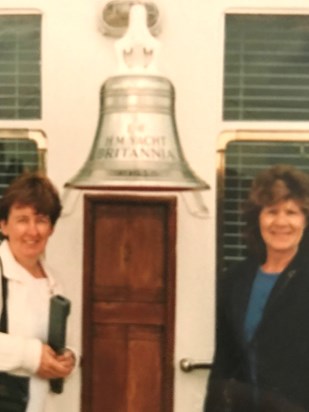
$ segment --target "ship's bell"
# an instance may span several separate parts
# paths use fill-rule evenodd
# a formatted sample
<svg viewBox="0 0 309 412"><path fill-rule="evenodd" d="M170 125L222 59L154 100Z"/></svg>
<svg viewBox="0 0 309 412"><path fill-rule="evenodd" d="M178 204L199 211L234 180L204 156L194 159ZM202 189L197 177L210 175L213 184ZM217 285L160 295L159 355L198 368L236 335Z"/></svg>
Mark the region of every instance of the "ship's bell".
<svg viewBox="0 0 309 412"><path fill-rule="evenodd" d="M107 79L101 89L100 116L94 142L87 160L81 169L65 186L88 189L125 189L184 190L205 189L210 186L196 175L189 166L182 151L178 136L175 118L175 91L171 81L157 73L156 60L160 43L151 35L148 25L147 11L157 12L152 4L143 4L139 1L130 0L124 4L118 0L114 0L106 5L104 16L108 30L112 29L116 16L120 16L120 22L129 19L128 28L124 36L116 42L116 54L118 58L118 74Z"/></svg>
<svg viewBox="0 0 309 412"><path fill-rule="evenodd" d="M95 189L102 188L128 189L183 190L205 189L209 186L194 173L188 164L182 151L178 136L175 118L175 91L171 82L166 77L134 74L111 77L105 81L101 89L100 117L94 142L87 160L81 170L65 185L69 187Z"/></svg>

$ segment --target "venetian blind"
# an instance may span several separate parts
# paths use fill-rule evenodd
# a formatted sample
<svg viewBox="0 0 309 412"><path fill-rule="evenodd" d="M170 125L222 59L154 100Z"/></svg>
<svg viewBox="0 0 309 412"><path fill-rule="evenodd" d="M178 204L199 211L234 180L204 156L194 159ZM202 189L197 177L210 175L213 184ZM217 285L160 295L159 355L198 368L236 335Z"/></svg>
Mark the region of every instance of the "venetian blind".
<svg viewBox="0 0 309 412"><path fill-rule="evenodd" d="M304 171L309 173L309 142L299 141L282 142L268 141L264 142L254 141L232 141L227 145L225 153L225 169L223 173L223 193L222 216L222 249L224 265L227 266L231 263L243 259L246 254L246 249L243 237L243 231L244 223L242 219L242 206L244 201L247 197L249 188L254 177L259 171L266 168L279 163L291 164Z"/></svg>
<svg viewBox="0 0 309 412"><path fill-rule="evenodd" d="M39 159L37 147L35 141L24 139L19 139L1 138L0 141L0 197L5 189L13 179L25 171L35 171L39 169Z"/></svg>
<svg viewBox="0 0 309 412"><path fill-rule="evenodd" d="M37 119L41 117L41 75L40 71L41 57L41 15L9 15L5 14L0 16L0 119Z"/></svg>
<svg viewBox="0 0 309 412"><path fill-rule="evenodd" d="M309 16L303 15L227 14L225 20L225 38L223 116L224 120L250 120L261 121L265 120L300 121L309 120Z"/></svg>

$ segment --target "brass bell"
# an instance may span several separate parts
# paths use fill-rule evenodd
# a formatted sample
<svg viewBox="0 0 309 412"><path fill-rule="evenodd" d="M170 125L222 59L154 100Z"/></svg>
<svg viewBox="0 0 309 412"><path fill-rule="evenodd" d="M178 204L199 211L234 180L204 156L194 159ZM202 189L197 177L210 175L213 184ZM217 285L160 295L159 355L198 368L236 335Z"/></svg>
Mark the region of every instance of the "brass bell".
<svg viewBox="0 0 309 412"><path fill-rule="evenodd" d="M101 91L101 113L94 142L88 158L81 170L65 185L69 187L95 189L113 189L184 190L205 189L209 188L208 184L197 176L190 168L185 158L180 145L177 131L174 112L175 100L175 91L173 85L167 78L160 76L136 74L112 76L103 84Z"/></svg>
<svg viewBox="0 0 309 412"><path fill-rule="evenodd" d="M159 43L151 34L149 25L153 20L153 28L158 18L158 11L151 2L143 4L134 0L114 0L107 4L103 13L107 29L115 34L123 22L128 22L128 27L124 36L116 42L116 54L118 58L118 74L106 80L101 89L100 117L94 142L87 160L81 169L65 186L88 189L115 189L184 190L205 189L209 188L208 184L194 174L184 157L179 141L174 114L175 100L175 91L171 81L157 73L156 60ZM120 21L114 20L117 15Z"/></svg>

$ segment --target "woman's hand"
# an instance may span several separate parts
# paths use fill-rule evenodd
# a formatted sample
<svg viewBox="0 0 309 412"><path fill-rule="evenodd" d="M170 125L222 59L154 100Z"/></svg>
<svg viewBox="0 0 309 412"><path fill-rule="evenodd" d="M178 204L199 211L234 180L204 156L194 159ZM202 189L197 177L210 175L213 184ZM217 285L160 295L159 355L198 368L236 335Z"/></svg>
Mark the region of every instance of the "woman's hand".
<svg viewBox="0 0 309 412"><path fill-rule="evenodd" d="M70 369L70 374L73 369L75 365L76 361L75 354L69 349L65 349L63 353L62 354L57 356L57 360L64 366Z"/></svg>
<svg viewBox="0 0 309 412"><path fill-rule="evenodd" d="M41 361L37 373L38 376L45 379L64 378L70 374L74 366L75 362L75 357L71 351L67 350L61 355L57 355L53 349L49 345L43 344L42 347Z"/></svg>

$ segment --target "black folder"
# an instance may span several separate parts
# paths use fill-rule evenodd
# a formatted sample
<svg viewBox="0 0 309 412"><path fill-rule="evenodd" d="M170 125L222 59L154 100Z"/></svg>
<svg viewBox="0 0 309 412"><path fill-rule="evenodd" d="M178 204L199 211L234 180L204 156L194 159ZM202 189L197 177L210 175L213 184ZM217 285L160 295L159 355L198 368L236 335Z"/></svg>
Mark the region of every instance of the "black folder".
<svg viewBox="0 0 309 412"><path fill-rule="evenodd" d="M49 322L48 339L48 343L57 354L61 354L66 346L66 333L67 319L70 312L70 307L71 305L70 300L60 295L56 295L51 297L50 301ZM63 392L63 385L64 381L63 378L59 378L55 379L50 379L50 387L52 391L59 394Z"/></svg>

